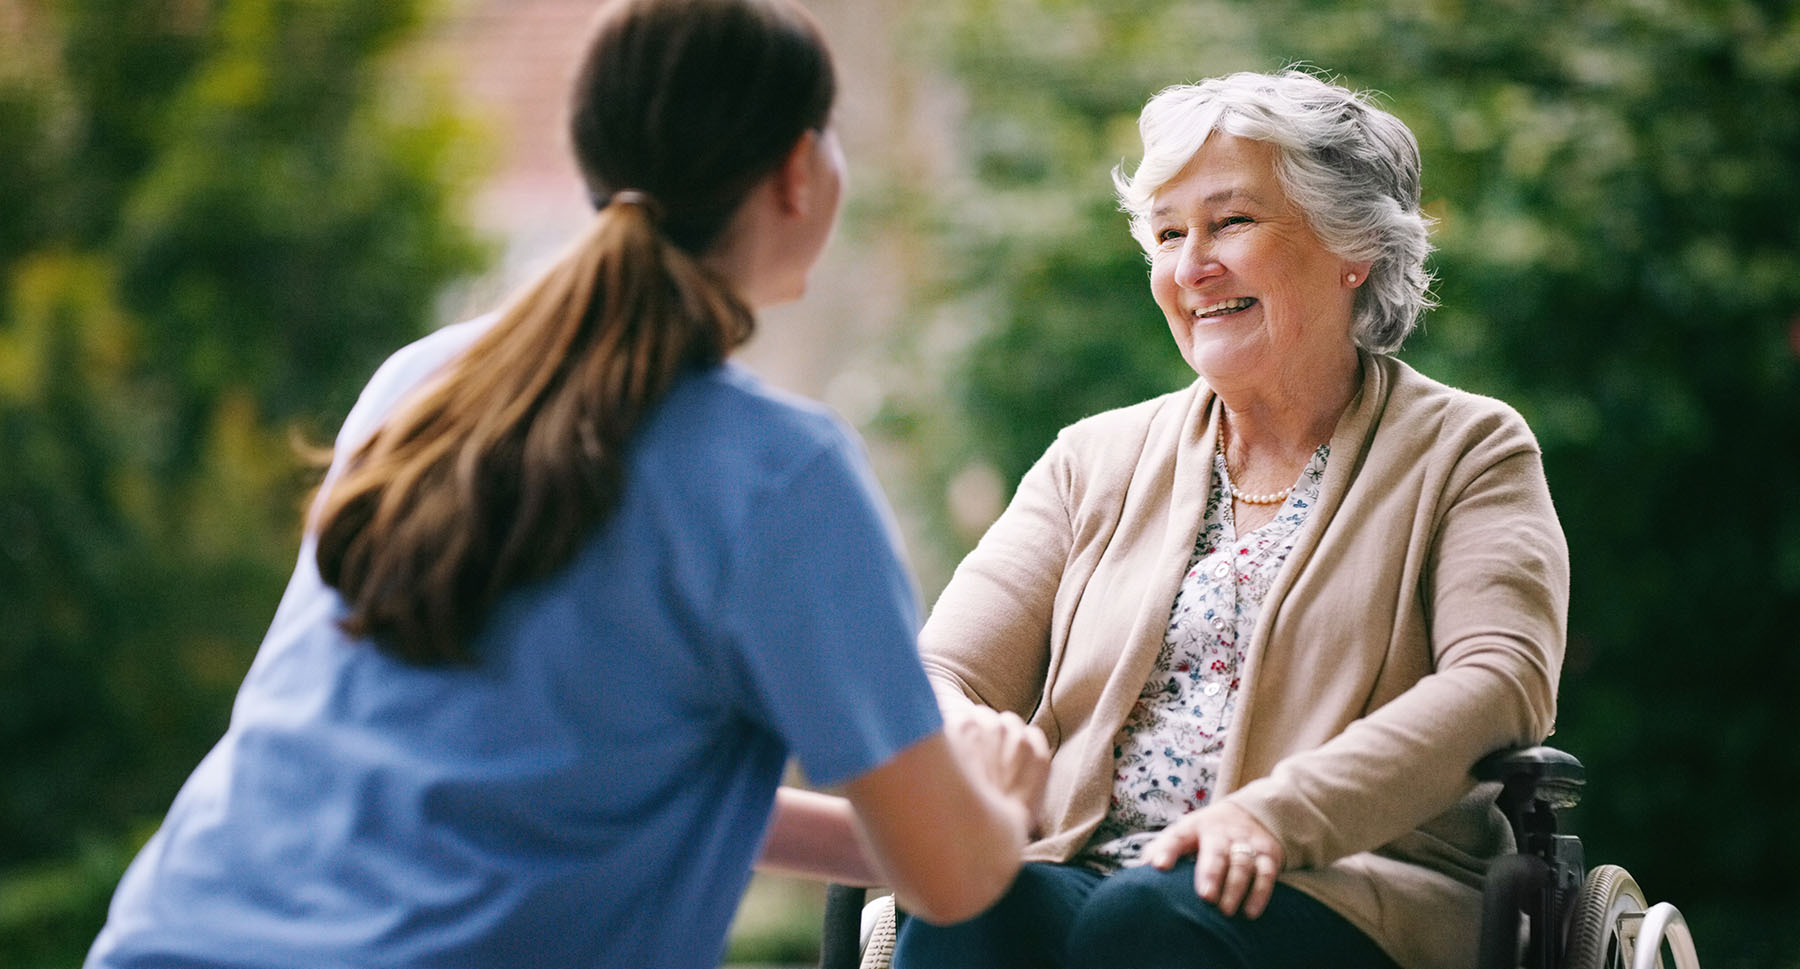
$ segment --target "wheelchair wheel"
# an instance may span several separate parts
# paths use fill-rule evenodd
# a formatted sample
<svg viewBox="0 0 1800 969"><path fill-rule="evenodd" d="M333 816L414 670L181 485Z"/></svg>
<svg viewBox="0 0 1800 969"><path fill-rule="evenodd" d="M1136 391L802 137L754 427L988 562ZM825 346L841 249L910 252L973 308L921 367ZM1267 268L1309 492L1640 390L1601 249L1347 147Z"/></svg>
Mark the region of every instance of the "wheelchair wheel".
<svg viewBox="0 0 1800 969"><path fill-rule="evenodd" d="M863 913L863 952L858 969L889 969L897 939L897 923L894 896L884 895L869 903Z"/></svg>
<svg viewBox="0 0 1800 969"><path fill-rule="evenodd" d="M1632 877L1621 866L1600 864L1589 873L1574 901L1568 920L1568 942L1563 963L1564 969L1619 969L1628 965L1620 937L1620 916L1643 912L1647 905L1644 895Z"/></svg>

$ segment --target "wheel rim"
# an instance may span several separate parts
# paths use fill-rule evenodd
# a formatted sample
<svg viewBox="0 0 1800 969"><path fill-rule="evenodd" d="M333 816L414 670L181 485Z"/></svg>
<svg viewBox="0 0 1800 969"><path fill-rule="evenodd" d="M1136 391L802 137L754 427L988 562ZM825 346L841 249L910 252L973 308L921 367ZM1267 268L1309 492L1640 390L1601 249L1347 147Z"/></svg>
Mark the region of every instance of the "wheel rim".
<svg viewBox="0 0 1800 969"><path fill-rule="evenodd" d="M1646 903L1643 893L1629 874L1617 865L1600 865L1589 873L1576 898L1569 922L1566 969L1621 969L1625 964L1621 952L1618 930L1621 915L1645 911Z"/></svg>

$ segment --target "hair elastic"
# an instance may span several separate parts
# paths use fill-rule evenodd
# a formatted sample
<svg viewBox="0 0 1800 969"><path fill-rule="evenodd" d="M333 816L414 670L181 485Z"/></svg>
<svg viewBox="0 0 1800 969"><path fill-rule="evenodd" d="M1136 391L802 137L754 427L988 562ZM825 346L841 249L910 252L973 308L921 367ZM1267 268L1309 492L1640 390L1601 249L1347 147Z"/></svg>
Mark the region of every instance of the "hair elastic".
<svg viewBox="0 0 1800 969"><path fill-rule="evenodd" d="M664 209L649 193L635 189L622 189L612 193L607 202L607 207L617 204L633 205L643 210L652 222L661 222L664 216Z"/></svg>

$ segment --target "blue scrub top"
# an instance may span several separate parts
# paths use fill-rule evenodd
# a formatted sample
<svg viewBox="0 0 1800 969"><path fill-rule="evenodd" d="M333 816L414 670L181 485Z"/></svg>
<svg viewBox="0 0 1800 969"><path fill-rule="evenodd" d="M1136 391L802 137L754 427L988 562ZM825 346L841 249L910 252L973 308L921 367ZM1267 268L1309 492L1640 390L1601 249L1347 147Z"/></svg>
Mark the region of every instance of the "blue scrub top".
<svg viewBox="0 0 1800 969"><path fill-rule="evenodd" d="M563 569L502 599L473 646L479 665L456 669L412 667L338 630L344 602L317 575L311 536L221 739L179 793L162 826L126 873L86 967L108 967L689 967L714 968L770 815L773 792L791 753L815 784L833 785L872 769L941 726L916 653L918 602L886 507L853 434L816 405L779 394L729 363L683 378L640 430L631 452L621 506ZM395 355L375 376L339 436L340 460L374 429L399 398L467 347L488 323L479 321L441 330Z"/></svg>

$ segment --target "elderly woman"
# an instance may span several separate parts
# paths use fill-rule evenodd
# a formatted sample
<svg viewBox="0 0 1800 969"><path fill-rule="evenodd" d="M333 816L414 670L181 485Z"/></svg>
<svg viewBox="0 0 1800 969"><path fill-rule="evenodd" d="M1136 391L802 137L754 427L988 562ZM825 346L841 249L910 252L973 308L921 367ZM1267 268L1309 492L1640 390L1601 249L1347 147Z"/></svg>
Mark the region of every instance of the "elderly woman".
<svg viewBox="0 0 1800 969"><path fill-rule="evenodd" d="M1392 356L1429 302L1418 145L1402 122L1345 88L1294 72L1234 75L1161 91L1141 113L1144 157L1135 174L1114 176L1134 233L1149 253L1151 289L1181 354L1200 377L1188 388L1067 427L1022 481L1009 507L953 576L921 636L928 672L946 710L978 705L1020 713L1049 736L1053 761L1039 837L1010 893L978 919L947 928L911 921L901 930L896 966L1464 967L1473 964L1484 866L1511 845L1491 787L1477 787L1471 765L1494 748L1542 740L1551 730L1565 630L1568 558L1533 435L1512 408L1429 380Z"/></svg>

